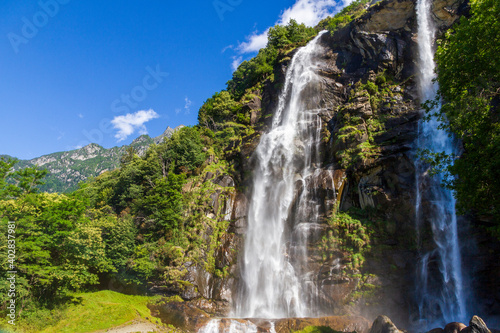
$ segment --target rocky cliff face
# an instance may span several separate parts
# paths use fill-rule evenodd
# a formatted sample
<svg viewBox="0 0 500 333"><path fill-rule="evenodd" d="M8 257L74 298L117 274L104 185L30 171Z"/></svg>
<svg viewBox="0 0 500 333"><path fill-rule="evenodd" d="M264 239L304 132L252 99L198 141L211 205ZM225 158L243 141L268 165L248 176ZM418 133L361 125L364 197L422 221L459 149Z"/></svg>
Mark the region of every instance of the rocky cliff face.
<svg viewBox="0 0 500 333"><path fill-rule="evenodd" d="M415 190L414 143L417 136L421 101L417 91L416 0L384 0L372 6L367 13L334 34L324 34L320 40L324 50L320 60L322 64L317 70L322 79L318 87L320 94L318 116L322 121L324 139L320 148L323 162L305 186L313 187L324 202L321 209L324 222L299 237L307 237L309 244L306 263L294 257L293 238L287 252L295 264L306 266L310 281L319 290L316 296L322 307L322 313L330 315L361 315L372 320L382 313L392 318L398 327L409 327L413 305L415 266L418 257L415 221ZM189 303L165 305L159 312L176 311L189 328L190 316L185 316L186 308L202 308L201 322L205 322L209 315L228 315L238 284L239 273L238 258L247 223L246 219L254 160L253 153L261 135L269 126L292 54L283 54L275 70L274 82L267 81L262 91L255 91L256 98L245 106L251 113L252 124L258 129L257 133L245 138L237 151L231 150L228 158L234 162L237 171L223 183L240 184L239 191L232 187L228 196L221 196L223 189L214 195L212 207L223 207L229 226L214 254L217 265L227 273L223 277L209 273L202 267L194 265L189 267L187 277L193 292L182 295ZM465 0L435 0L432 9L435 23L442 33L452 26L468 9ZM336 214L348 210L361 220L364 227L354 230L354 225L342 221ZM483 272L481 280L495 290L499 289L491 273ZM423 247L430 246L429 230L422 230ZM355 246L346 241L346 235L355 235L360 242ZM486 255L480 257L483 264L476 265L476 271L484 270ZM299 185L296 196L304 190Z"/></svg>
<svg viewBox="0 0 500 333"><path fill-rule="evenodd" d="M320 150L324 161L308 184L324 199L322 211L324 223L305 235L309 240L308 258L305 264L318 291L317 296L325 314L342 314L363 315L372 320L381 312L387 314L399 325L407 326L410 309L412 279L416 257L414 210L415 171L413 161L413 146L417 133L417 124L421 116L419 109L420 102L416 85L416 25L415 0L384 0L372 6L367 13L333 35L325 33L321 40L324 51L318 71L322 78L318 87L320 98L318 117L322 119L324 139ZM253 161L252 154L261 136L257 133L243 140L239 152L231 156L239 171L234 176L236 182L247 187L246 191L231 190L229 201L219 202L220 194L215 194L213 207L222 205L230 222L228 232L219 240L221 244L215 253L217 265L224 266L228 274L222 278L208 273L201 267L191 266L186 278L193 285L191 294L183 294L183 298L196 302L209 314L227 314L238 282L238 268L237 253L241 250L246 224L246 213ZM368 227L365 231L368 235L363 241L363 258L355 257L348 247L337 245L331 221L335 203L341 212L354 208L360 210L360 217ZM268 81L262 91L254 92L260 97L246 106L251 112L251 121L261 133L267 130L292 53L283 55L275 72L275 82ZM459 17L464 8L461 0L434 1L433 13L442 32L450 27ZM329 181L334 169L334 182ZM211 300L202 304L199 299ZM304 189L297 188L297 196Z"/></svg>
<svg viewBox="0 0 500 333"><path fill-rule="evenodd" d="M46 184L40 188L42 191L51 192L68 192L76 189L79 183L88 179L99 175L106 171L116 169L120 164L120 159L129 148L133 148L140 155L144 154L148 147L153 143L157 144L163 141L164 137L171 137L175 130L183 127L181 126L175 129L169 127L159 137L151 138L147 135L143 135L134 140L130 145L110 148L106 149L97 144L93 143L79 149L65 152L54 153L29 160L25 160L21 161L16 165L16 169L36 165L49 171L49 173L45 179Z"/></svg>
<svg viewBox="0 0 500 333"><path fill-rule="evenodd" d="M318 166L317 178L309 183L325 199L324 224L306 235L309 241L307 268L318 291L318 297L326 314L361 314L373 320L382 310L398 324L408 327L416 255L416 241L414 201L415 175L413 146L418 129L420 97L417 92L417 58L415 1L406 0L379 1L367 13L333 35L325 34L321 41L324 51L318 73L323 77L319 88L321 101L317 116L322 119L325 130L322 151L325 160L322 166ZM328 201L336 201L340 211L357 210L369 236L359 238L363 243L362 258L353 255L352 248L340 245L342 236L337 230L347 225L327 223L333 212L328 210ZM265 132L271 114L276 108L278 91L286 70L288 59L284 57L277 71L278 84L269 84L263 92L261 127ZM433 12L438 26L443 32L457 20L465 8L462 1L434 1ZM328 179L333 165L336 174L333 183ZM249 171L252 166L250 158Z"/></svg>

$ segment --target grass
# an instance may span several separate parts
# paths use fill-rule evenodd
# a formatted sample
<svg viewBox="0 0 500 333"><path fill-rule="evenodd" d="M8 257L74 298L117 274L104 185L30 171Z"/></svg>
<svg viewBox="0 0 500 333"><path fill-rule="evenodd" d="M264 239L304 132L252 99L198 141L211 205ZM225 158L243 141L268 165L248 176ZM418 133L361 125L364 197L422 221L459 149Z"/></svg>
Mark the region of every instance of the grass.
<svg viewBox="0 0 500 333"><path fill-rule="evenodd" d="M42 310L31 313L24 318L22 314L16 324L16 332L67 333L83 333L104 330L125 324L135 319L153 318L146 304L154 302L159 299L158 297L138 296L134 296L126 295L111 291L101 291L90 293L78 293L72 295L73 301L61 308L57 308L51 311L47 310ZM7 327L8 323L0 322L0 327ZM0 328L0 333L4 331Z"/></svg>

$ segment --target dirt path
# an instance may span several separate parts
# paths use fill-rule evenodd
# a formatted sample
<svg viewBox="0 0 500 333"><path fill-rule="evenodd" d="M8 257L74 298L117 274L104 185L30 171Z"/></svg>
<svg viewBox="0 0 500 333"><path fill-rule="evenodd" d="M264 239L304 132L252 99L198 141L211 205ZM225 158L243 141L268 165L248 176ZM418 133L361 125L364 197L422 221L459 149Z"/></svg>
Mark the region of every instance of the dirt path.
<svg viewBox="0 0 500 333"><path fill-rule="evenodd" d="M118 327L112 328L103 331L95 332L98 333L136 333L141 332L139 333L158 332L167 332L166 329L149 322L139 320L135 320L127 324L122 325Z"/></svg>

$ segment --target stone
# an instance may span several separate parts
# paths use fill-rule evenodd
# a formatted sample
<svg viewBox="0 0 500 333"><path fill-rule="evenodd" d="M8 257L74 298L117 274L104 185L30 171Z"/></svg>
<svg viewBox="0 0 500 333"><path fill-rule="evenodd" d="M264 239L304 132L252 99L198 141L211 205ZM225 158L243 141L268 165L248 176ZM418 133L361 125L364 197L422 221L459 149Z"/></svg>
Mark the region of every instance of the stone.
<svg viewBox="0 0 500 333"><path fill-rule="evenodd" d="M159 305L150 305L148 306L151 311L153 316L159 318L163 324L171 325L191 332L195 332L197 327L198 327L210 319L209 315L204 311L190 304L182 302L172 302Z"/></svg>
<svg viewBox="0 0 500 333"><path fill-rule="evenodd" d="M222 187L234 187L235 184L233 179L230 176L226 175L220 175L222 176L218 176L215 180L214 178L213 183L218 185Z"/></svg>
<svg viewBox="0 0 500 333"><path fill-rule="evenodd" d="M460 333L463 329L467 327L465 324L457 322L454 322L447 324L444 329L444 332L442 333Z"/></svg>
<svg viewBox="0 0 500 333"><path fill-rule="evenodd" d="M368 19L364 26L364 31L374 32L391 31L401 29L406 25L407 21L414 13L414 2L409 0L397 1L384 1L379 3L378 7L374 9L375 13Z"/></svg>
<svg viewBox="0 0 500 333"><path fill-rule="evenodd" d="M369 332L370 333L402 333L387 316L381 315L376 318Z"/></svg>
<svg viewBox="0 0 500 333"><path fill-rule="evenodd" d="M483 320L479 317L475 315L474 315L469 323L469 333L491 333L491 332Z"/></svg>
<svg viewBox="0 0 500 333"><path fill-rule="evenodd" d="M331 328L336 331L347 332L368 333L370 323L366 318L358 316L329 316L331 317L311 318L290 318L277 320L275 323L275 329L276 333L287 333L302 330L309 326L326 326Z"/></svg>
<svg viewBox="0 0 500 333"><path fill-rule="evenodd" d="M426 333L442 333L444 332L443 328L435 328L433 329L432 329Z"/></svg>

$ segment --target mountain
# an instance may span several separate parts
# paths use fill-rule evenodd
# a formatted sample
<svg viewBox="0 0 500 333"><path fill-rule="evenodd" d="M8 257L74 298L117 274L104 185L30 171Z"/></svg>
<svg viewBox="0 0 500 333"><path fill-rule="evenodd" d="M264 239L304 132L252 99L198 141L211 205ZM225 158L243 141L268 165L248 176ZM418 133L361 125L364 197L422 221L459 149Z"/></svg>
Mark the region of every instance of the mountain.
<svg viewBox="0 0 500 333"><path fill-rule="evenodd" d="M15 168L18 169L36 165L49 171L49 173L45 179L45 185L41 186L41 191L52 192L70 192L78 188L79 183L93 177L98 176L104 172L115 169L119 166L122 155L126 152L128 148L134 148L139 155L143 155L151 144L158 144L166 138L170 138L175 131L183 127L182 125L173 129L169 127L159 136L152 138L147 135L142 135L135 139L131 144L107 149L97 144L93 143L79 149L62 152L58 152L46 155L29 160L20 160ZM10 157L5 154L0 157Z"/></svg>

